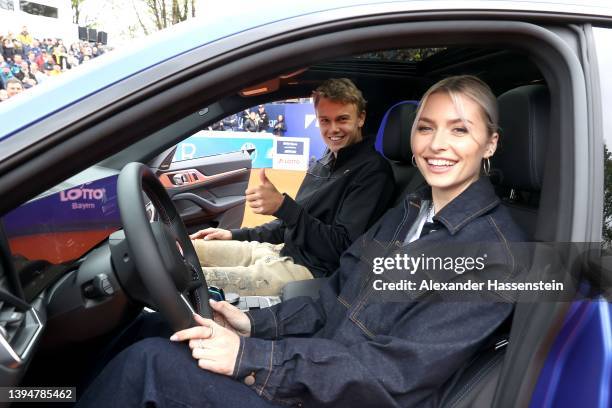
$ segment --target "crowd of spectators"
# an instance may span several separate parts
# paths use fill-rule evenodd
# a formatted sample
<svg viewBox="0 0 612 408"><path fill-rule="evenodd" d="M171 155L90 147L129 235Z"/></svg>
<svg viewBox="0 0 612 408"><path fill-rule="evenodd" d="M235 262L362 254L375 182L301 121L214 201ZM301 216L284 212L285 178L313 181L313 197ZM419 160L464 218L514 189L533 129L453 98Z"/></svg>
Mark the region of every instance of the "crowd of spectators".
<svg viewBox="0 0 612 408"><path fill-rule="evenodd" d="M98 43L76 42L69 46L65 45L62 39L45 38L41 39L34 38L29 32L25 25L16 37L11 31L4 35L0 35L0 102L9 98L48 79L49 77L58 75L108 51L107 47Z"/></svg>
<svg viewBox="0 0 612 408"><path fill-rule="evenodd" d="M208 130L222 131L229 130L235 131L258 132L271 132L275 135L279 136L283 136L287 130L286 124L284 120L284 116L281 114L274 120L270 120L266 111L264 105L259 105L257 111L248 109L239 114L235 114L215 123Z"/></svg>

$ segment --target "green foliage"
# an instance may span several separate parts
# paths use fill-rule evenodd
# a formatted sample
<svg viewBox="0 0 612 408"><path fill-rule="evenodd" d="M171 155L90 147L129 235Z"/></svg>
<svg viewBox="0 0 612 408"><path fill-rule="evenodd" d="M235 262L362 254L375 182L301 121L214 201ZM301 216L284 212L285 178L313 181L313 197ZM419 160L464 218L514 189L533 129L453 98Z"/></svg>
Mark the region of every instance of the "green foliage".
<svg viewBox="0 0 612 408"><path fill-rule="evenodd" d="M380 51L363 54L355 58L382 60L385 61L408 62L419 62L445 49L446 48L428 48L420 49L415 48L411 49L400 49Z"/></svg>
<svg viewBox="0 0 612 408"><path fill-rule="evenodd" d="M73 23L78 24L79 24L80 12L80 5L86 0L71 0L71 7L73 11Z"/></svg>

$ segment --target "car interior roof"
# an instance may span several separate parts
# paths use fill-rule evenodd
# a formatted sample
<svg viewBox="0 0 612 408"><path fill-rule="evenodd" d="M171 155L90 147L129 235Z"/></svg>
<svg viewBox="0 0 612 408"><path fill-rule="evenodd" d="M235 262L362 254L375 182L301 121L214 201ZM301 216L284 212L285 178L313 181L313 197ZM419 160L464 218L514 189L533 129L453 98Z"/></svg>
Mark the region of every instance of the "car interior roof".
<svg viewBox="0 0 612 408"><path fill-rule="evenodd" d="M543 77L537 67L527 55L512 50L495 48L447 47L448 48L382 50L331 59L318 62L289 77L280 79L280 87L275 91L246 97L237 93L233 93L189 116L157 132L100 163L101 165L119 170L130 161L149 162L182 139L229 115L259 104L309 96L318 85L328 78L349 77L361 89L367 101L367 118L363 133L371 138L377 133L382 117L388 108L399 101L418 100L428 87L443 77L459 74L473 74L487 82L497 96L508 90L524 84L543 82ZM408 56L413 56L417 51L426 55L422 59L412 60Z"/></svg>

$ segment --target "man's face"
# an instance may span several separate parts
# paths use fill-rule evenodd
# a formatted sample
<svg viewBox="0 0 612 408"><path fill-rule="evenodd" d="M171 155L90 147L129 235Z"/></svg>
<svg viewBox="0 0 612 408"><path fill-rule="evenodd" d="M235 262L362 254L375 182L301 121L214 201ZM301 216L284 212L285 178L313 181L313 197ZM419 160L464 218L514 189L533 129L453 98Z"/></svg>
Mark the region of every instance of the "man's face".
<svg viewBox="0 0 612 408"><path fill-rule="evenodd" d="M349 103L344 103L335 101L325 98L321 98L316 108L316 113L320 128L321 135L324 142L335 156L339 150L345 147L358 142L362 140L361 130L365 120L365 112L358 113L356 105Z"/></svg>
<svg viewBox="0 0 612 408"><path fill-rule="evenodd" d="M7 93L9 97L12 97L22 92L23 90L21 84L15 83L9 83L7 86Z"/></svg>

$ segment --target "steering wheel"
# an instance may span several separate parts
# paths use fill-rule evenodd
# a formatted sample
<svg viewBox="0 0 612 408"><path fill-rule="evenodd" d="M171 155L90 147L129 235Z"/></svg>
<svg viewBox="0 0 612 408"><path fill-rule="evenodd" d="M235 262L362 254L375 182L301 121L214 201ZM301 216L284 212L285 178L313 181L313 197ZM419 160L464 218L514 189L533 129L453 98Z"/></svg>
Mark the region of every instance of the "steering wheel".
<svg viewBox="0 0 612 408"><path fill-rule="evenodd" d="M143 283L149 294L151 301L172 327L176 331L195 326L194 312L206 318L213 318L209 305L208 288L195 250L183 223L167 192L150 168L140 163L133 162L126 165L119 175L117 188L119 208L125 235L131 255ZM143 196L143 190L152 202L159 214L160 221L152 222L148 219Z"/></svg>

